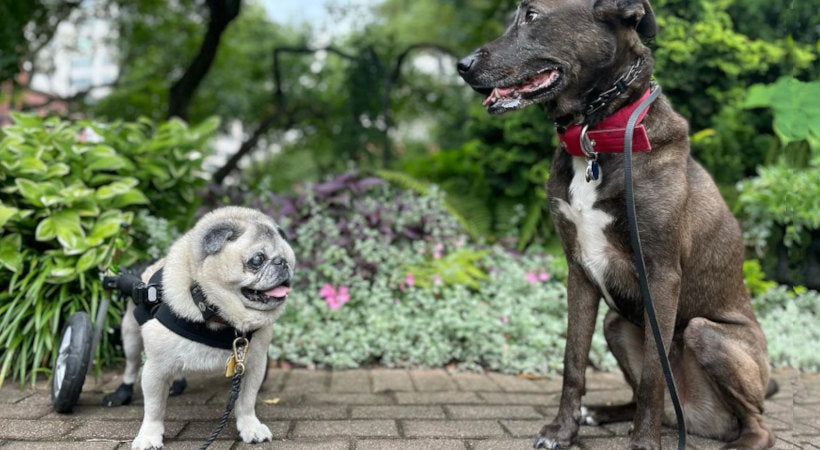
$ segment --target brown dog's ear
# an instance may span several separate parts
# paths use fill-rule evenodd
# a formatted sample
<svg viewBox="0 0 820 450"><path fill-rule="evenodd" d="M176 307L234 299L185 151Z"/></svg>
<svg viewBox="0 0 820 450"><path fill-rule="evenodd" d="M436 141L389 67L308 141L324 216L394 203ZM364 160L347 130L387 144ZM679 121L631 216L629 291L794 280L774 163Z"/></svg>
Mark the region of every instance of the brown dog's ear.
<svg viewBox="0 0 820 450"><path fill-rule="evenodd" d="M594 6L594 12L597 17L602 20L618 20L619 22L635 28L641 37L646 38L653 38L657 31L657 25L652 8L648 0L596 0Z"/></svg>
<svg viewBox="0 0 820 450"><path fill-rule="evenodd" d="M237 227L233 224L228 222L223 222L215 225L207 230L202 240L202 258L218 253L224 246L226 242L235 240L242 234L242 230Z"/></svg>

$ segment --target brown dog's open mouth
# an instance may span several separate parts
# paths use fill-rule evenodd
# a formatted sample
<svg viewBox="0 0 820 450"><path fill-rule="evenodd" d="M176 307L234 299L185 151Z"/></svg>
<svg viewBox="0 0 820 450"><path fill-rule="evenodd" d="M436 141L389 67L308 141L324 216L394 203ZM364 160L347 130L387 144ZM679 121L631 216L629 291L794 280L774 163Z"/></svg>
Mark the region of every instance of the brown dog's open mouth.
<svg viewBox="0 0 820 450"><path fill-rule="evenodd" d="M556 68L548 68L543 70L523 83L514 86L493 88L482 104L487 107L490 112L503 112L507 110L518 109L523 107L531 103L538 97L551 91L556 85L561 76L560 70Z"/></svg>
<svg viewBox="0 0 820 450"><path fill-rule="evenodd" d="M284 302L289 294L290 288L289 280L279 285L266 290L256 290L248 288L242 288L241 292L248 300L268 305Z"/></svg>

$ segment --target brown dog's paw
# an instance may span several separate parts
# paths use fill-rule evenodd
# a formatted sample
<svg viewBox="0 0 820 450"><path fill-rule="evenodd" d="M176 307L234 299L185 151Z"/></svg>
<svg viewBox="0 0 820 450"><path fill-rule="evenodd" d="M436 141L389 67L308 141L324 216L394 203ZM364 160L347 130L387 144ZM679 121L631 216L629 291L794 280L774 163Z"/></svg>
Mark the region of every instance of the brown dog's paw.
<svg viewBox="0 0 820 450"><path fill-rule="evenodd" d="M566 430L566 428L554 423L544 426L537 436L535 438L533 448L538 449L557 450L555 449L569 448L571 444L572 439L577 432L577 428L573 431Z"/></svg>

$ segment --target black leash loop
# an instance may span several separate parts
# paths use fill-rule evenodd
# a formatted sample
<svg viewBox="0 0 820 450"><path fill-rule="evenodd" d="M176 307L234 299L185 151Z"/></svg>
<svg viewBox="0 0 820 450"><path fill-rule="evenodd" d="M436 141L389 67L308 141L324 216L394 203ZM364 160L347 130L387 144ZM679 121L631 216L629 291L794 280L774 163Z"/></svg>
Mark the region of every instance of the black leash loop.
<svg viewBox="0 0 820 450"><path fill-rule="evenodd" d="M221 432L226 424L229 417L234 407L235 402L239 394L242 376L242 372L237 371L232 378L232 385L226 408L217 425L208 438L205 443L201 446L199 450L205 450L214 442Z"/></svg>
<svg viewBox="0 0 820 450"><path fill-rule="evenodd" d="M639 116L661 94L661 87L657 84L648 98L643 101L631 115L627 123L624 140L624 174L625 196L631 243L635 256L635 264L638 272L641 292L664 374L665 379L671 398L676 415L678 432L678 450L684 450L686 445L686 427L682 407L680 403L671 369L657 320L653 302L651 298L636 217L632 172L632 142L635 126Z"/></svg>

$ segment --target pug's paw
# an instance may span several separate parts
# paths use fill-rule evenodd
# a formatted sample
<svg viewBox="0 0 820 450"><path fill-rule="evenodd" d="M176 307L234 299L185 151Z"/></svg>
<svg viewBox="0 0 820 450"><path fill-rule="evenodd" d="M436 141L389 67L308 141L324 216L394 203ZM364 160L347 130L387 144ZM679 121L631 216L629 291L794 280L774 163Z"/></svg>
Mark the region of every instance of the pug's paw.
<svg viewBox="0 0 820 450"><path fill-rule="evenodd" d="M143 423L137 436L134 440L131 445L132 450L148 450L159 449L163 447L163 438L164 426L160 423Z"/></svg>
<svg viewBox="0 0 820 450"><path fill-rule="evenodd" d="M241 438L244 443L258 443L271 440L272 438L272 433L268 427L260 422L255 416L250 418L242 419L237 420L237 428Z"/></svg>
<svg viewBox="0 0 820 450"><path fill-rule="evenodd" d="M132 450L152 450L159 449L163 447L162 435L154 436L148 436L141 434L134 439L131 445Z"/></svg>

